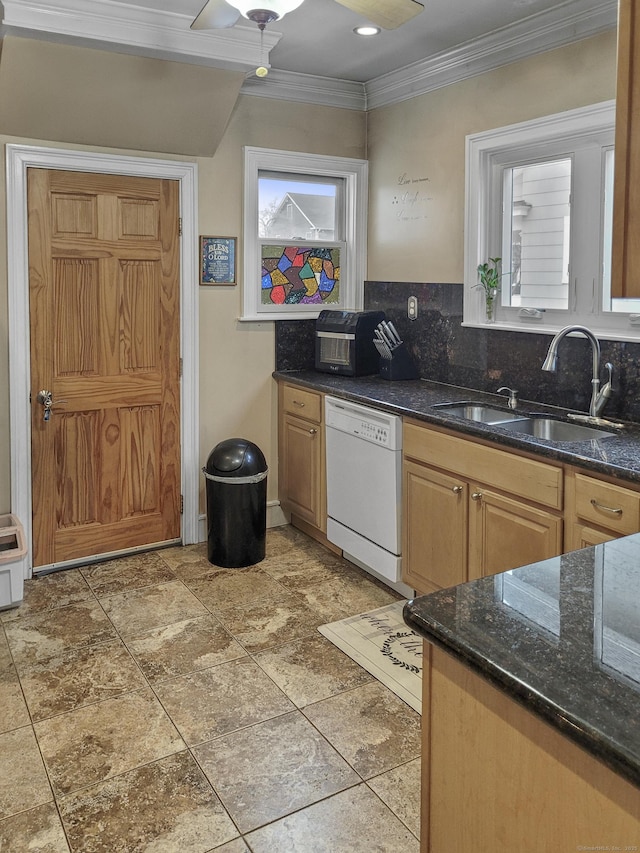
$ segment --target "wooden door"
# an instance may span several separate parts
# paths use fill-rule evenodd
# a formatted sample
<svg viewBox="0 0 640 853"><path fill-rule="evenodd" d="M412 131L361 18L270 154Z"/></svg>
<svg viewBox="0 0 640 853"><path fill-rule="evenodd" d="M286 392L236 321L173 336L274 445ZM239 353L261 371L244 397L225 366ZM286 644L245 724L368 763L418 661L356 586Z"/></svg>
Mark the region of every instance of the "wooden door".
<svg viewBox="0 0 640 853"><path fill-rule="evenodd" d="M403 581L421 594L466 582L467 578L467 503L468 485L464 480L406 460L404 465L403 476L404 497L403 502L404 524L403 557Z"/></svg>
<svg viewBox="0 0 640 853"><path fill-rule="evenodd" d="M469 580L475 579L546 559L562 553L562 521L560 517L542 509L537 508L513 498L494 493L476 484L470 484L469 543Z"/></svg>
<svg viewBox="0 0 640 853"><path fill-rule="evenodd" d="M34 567L179 539L180 532L180 373L178 181L36 169L28 170L28 207L31 361L33 534ZM37 394L42 390L51 392L53 403L48 420Z"/></svg>

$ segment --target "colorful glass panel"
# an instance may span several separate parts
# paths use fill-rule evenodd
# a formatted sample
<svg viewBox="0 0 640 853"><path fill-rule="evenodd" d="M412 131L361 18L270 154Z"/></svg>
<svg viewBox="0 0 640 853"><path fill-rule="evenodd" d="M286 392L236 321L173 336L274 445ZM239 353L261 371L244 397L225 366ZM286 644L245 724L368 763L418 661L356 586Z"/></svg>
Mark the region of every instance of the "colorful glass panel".
<svg viewBox="0 0 640 853"><path fill-rule="evenodd" d="M262 264L261 277L261 304L267 305L335 304L339 302L340 262L340 247L313 247L263 245L261 255Z"/></svg>

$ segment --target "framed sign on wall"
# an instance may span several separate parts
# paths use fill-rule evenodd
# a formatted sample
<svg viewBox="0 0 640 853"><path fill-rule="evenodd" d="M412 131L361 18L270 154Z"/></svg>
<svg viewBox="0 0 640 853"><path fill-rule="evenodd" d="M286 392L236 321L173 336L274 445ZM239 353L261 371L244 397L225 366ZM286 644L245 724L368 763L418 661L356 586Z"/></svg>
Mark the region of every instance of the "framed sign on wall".
<svg viewBox="0 0 640 853"><path fill-rule="evenodd" d="M223 285L236 284L236 238L228 237L200 236L200 285Z"/></svg>

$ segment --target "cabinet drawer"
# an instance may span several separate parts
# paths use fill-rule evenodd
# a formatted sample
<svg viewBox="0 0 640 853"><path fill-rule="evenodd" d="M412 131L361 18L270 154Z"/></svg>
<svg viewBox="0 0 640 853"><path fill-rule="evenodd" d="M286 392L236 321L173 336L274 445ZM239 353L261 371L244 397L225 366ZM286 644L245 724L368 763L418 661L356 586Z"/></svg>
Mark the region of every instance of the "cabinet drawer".
<svg viewBox="0 0 640 853"><path fill-rule="evenodd" d="M405 421L403 437L404 457L411 458L496 488L555 509L561 509L563 500L563 469L542 462L481 444Z"/></svg>
<svg viewBox="0 0 640 853"><path fill-rule="evenodd" d="M315 422L320 423L322 419L321 415L322 411L322 395L302 389L298 387L287 385L283 385L283 403L284 411Z"/></svg>
<svg viewBox="0 0 640 853"><path fill-rule="evenodd" d="M576 515L580 518L625 535L638 532L640 528L640 493L627 489L580 474L575 474L575 489Z"/></svg>

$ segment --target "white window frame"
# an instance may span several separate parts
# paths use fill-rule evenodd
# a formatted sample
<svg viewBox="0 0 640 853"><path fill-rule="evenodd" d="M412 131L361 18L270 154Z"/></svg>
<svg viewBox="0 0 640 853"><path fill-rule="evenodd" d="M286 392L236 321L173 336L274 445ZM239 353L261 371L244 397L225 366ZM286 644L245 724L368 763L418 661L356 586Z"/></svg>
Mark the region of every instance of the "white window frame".
<svg viewBox="0 0 640 853"><path fill-rule="evenodd" d="M367 257L368 161L356 159L252 147L246 146L244 150L244 200L243 233L244 243L242 281L243 291L243 311L241 320L250 321L305 319L316 319L323 306L313 305L300 305L287 307L260 304L260 278L261 262L258 232L258 176L260 171L281 172L286 175L292 174L344 179L344 205L345 247L341 253L340 302L326 306L336 310L359 310L363 307ZM318 241L318 245L325 245L336 241Z"/></svg>
<svg viewBox="0 0 640 853"><path fill-rule="evenodd" d="M618 340L640 340L640 325L632 307L628 313L606 312L602 310L601 275L594 279L593 270L602 270L604 248L602 244L604 206L602 196L590 208L590 224L600 239L591 241L594 254L587 265L574 249L569 286L569 306L567 310L549 309L539 312L530 310L499 306L495 322L487 324L482 291L474 287L478 284L477 266L489 258L501 255L502 221L502 198L496 187L497 168L512 156L517 160L519 153L529 151L534 158L542 159L561 151L571 155L578 142L592 142L599 147L599 139L613 136L615 125L615 100L593 105L467 136L466 143L464 297L463 325L467 326L552 334L568 324L579 323L587 326L600 337ZM604 158L600 154L601 168L604 175ZM572 230L575 225L572 215Z"/></svg>

